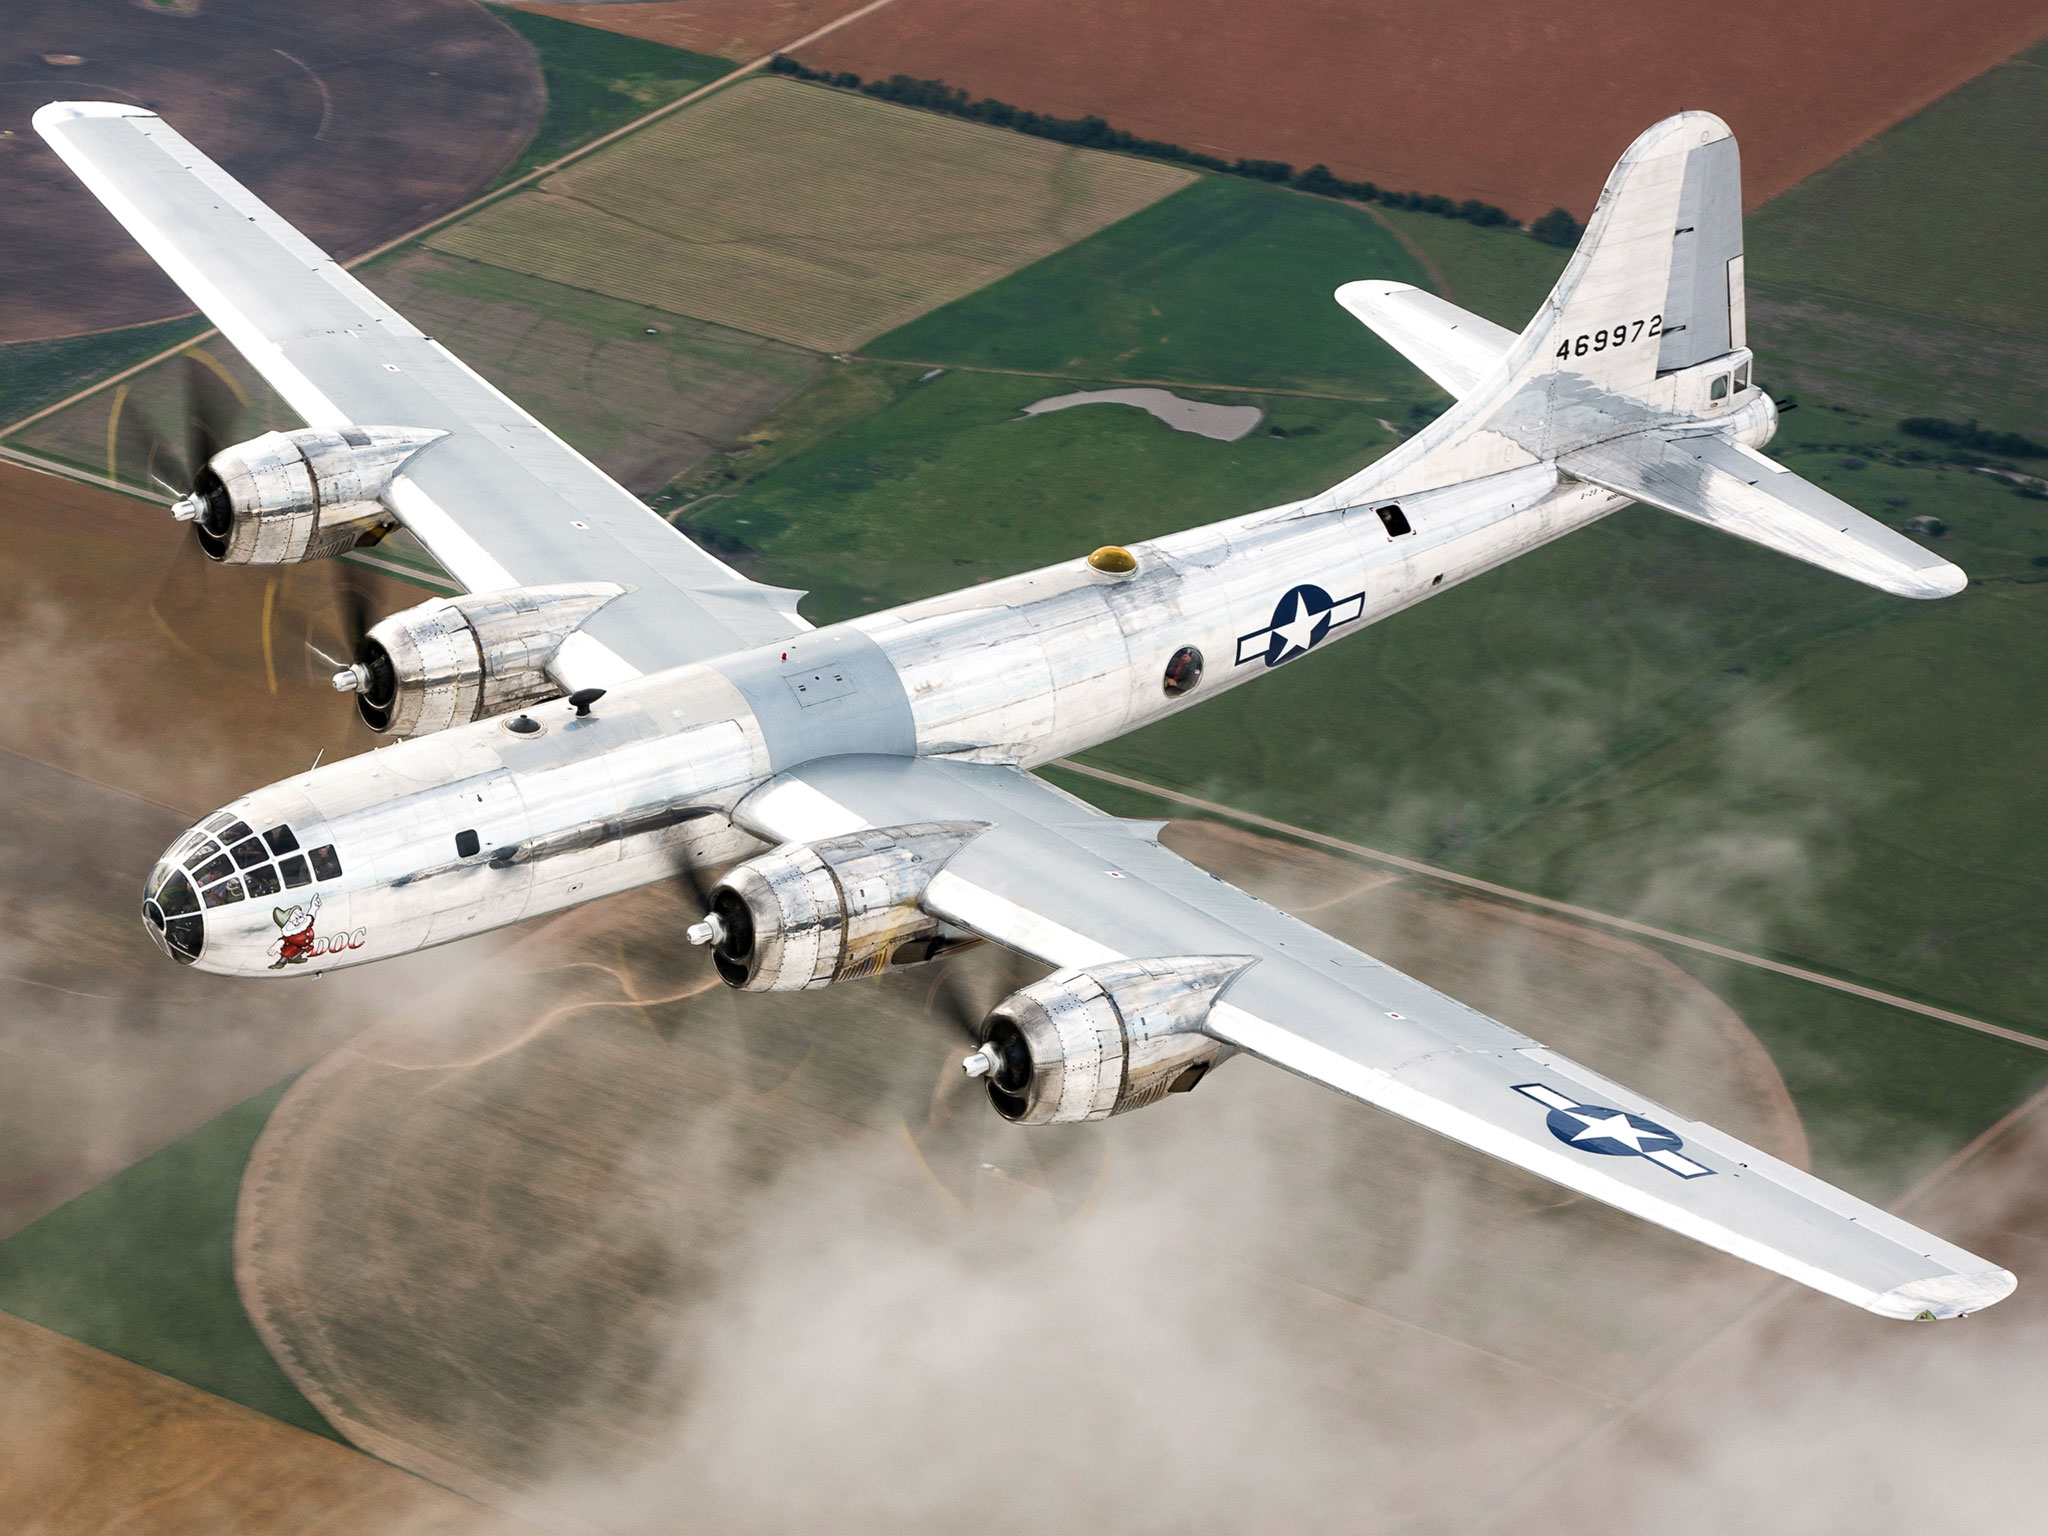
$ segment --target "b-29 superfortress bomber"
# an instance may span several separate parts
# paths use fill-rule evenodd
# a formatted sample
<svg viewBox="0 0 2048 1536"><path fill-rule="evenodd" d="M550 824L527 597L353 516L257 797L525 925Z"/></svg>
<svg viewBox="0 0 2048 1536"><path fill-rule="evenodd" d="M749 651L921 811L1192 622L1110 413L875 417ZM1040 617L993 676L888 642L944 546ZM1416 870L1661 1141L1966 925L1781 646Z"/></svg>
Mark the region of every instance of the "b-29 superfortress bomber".
<svg viewBox="0 0 2048 1536"><path fill-rule="evenodd" d="M1361 472L1311 498L818 629L797 614L798 593L751 582L691 542L378 298L151 112L123 104L46 105L34 124L80 178L306 423L213 454L175 509L214 560L275 565L339 556L402 526L464 594L426 601L374 625L334 681L392 744L247 793L181 837L147 879L145 929L177 963L250 979L299 976L440 944L691 871L725 869L689 934L732 987L768 993L843 984L989 941L1056 968L989 1011L964 1062L1002 1117L1031 1126L1103 1119L1193 1088L1233 1055L1254 1056L1887 1318L1955 1318L2008 1296L2013 1275L1708 1126L1682 1117L1218 880L1159 846L1156 826L1105 815L1034 777L1033 768L1200 703L1638 501L1911 599L1958 593L1964 573L1761 454L1778 420L1746 347L1738 146L1719 118L1689 111L1654 125L1623 154L1557 287L1519 336L1403 283L1350 282L1335 298L1456 398L1449 412Z"/></svg>

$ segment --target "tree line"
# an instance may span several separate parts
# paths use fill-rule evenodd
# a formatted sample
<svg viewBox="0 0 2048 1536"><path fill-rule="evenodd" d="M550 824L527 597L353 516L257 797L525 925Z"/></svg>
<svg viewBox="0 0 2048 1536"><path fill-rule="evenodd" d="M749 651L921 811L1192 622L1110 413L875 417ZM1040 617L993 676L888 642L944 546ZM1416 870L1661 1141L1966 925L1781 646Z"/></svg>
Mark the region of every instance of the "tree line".
<svg viewBox="0 0 2048 1536"><path fill-rule="evenodd" d="M1289 186L1306 193L1428 213L1488 227L1521 227L1520 222L1498 207L1475 199L1456 201L1444 196L1382 188L1369 181L1352 181L1337 177L1322 162L1298 172L1291 163L1247 158L1228 160L1165 141L1144 138L1116 128L1098 115L1064 118L1030 111L993 98L970 99L967 92L936 79L922 80L902 74L866 81L853 72L813 71L787 55L776 55L767 66L771 73L860 93L893 103L937 112L1075 146L1140 155L1218 173ZM1534 237L1567 248L1575 246L1582 230L1566 209L1556 208L1529 227Z"/></svg>
<svg viewBox="0 0 2048 1536"><path fill-rule="evenodd" d="M2000 432L1981 429L1975 420L1963 423L1930 417L1916 417L1902 420L1899 425L1902 432L1918 437L1951 444L1957 448L1981 453L2017 458L2048 458L2048 446L2015 432Z"/></svg>

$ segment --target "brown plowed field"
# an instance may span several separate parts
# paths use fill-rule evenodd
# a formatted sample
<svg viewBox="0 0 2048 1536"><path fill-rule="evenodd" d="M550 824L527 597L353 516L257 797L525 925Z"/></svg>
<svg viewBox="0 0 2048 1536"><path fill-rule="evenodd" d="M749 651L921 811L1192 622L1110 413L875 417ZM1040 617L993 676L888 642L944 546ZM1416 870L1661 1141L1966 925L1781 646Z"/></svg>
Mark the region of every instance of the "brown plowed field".
<svg viewBox="0 0 2048 1536"><path fill-rule="evenodd" d="M359 0L339 7L306 0L216 0L139 4L133 0L7 0L0 32L0 196L9 237L0 241L0 342L48 338L166 318L192 307L34 133L29 118L46 101L107 98L149 106L325 248L345 258L392 238L475 196L521 151L539 123L544 101L538 65L527 44L471 0Z"/></svg>
<svg viewBox="0 0 2048 1536"><path fill-rule="evenodd" d="M748 61L784 47L859 7L860 0L631 0L627 3L577 3L519 5L526 11L740 61Z"/></svg>
<svg viewBox="0 0 2048 1536"><path fill-rule="evenodd" d="M2048 33L2048 12L2035 0L1985 0L1963 7L1930 7L1916 0L1711 8L1569 0L1538 8L1508 0L1468 0L1420 9L1401 0L1284 0L1255 7L1222 0L899 0L802 50L810 67L941 78L970 92L1061 116L1099 114L1122 129L1219 154L1326 164L1345 177L1496 203L1524 219L1561 204L1585 216L1617 154L1649 123L1681 109L1719 112L1741 136L1750 205L1774 196L1880 131Z"/></svg>
<svg viewBox="0 0 2048 1536"><path fill-rule="evenodd" d="M345 1532L375 1532L379 1536L539 1536L533 1529L359 1453L0 1312L0 1526L14 1536L81 1536L94 1532L203 1532L218 1536L338 1536Z"/></svg>

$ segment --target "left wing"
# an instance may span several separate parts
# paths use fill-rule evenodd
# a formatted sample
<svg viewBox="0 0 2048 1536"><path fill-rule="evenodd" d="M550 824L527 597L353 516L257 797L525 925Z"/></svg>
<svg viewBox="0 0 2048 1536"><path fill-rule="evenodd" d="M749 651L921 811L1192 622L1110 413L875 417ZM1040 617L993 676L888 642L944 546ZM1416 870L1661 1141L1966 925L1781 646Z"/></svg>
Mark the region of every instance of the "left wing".
<svg viewBox="0 0 2048 1536"><path fill-rule="evenodd" d="M797 593L753 583L694 544L434 340L427 337L152 112L112 102L65 102L38 109L33 124L68 166L310 427L395 426L439 429L450 434L410 460L395 479L390 509L458 584L472 592L557 583L609 582L628 589L582 626L561 655L581 668L573 685L601 684L778 640L811 627L795 614Z"/></svg>
<svg viewBox="0 0 2048 1536"><path fill-rule="evenodd" d="M1156 844L1157 824L1118 821L1015 769L930 759L851 757L823 761L780 776L742 802L736 820L773 841L799 841L933 819L989 823L930 883L924 906L952 923L1060 967L1077 969L1130 959L1200 956L1257 957L1227 985L1207 1020L1210 1035L1571 1188L1889 1318L1954 1317L2000 1301L2017 1284L2013 1275L1708 1126L1677 1115L1225 883Z"/></svg>

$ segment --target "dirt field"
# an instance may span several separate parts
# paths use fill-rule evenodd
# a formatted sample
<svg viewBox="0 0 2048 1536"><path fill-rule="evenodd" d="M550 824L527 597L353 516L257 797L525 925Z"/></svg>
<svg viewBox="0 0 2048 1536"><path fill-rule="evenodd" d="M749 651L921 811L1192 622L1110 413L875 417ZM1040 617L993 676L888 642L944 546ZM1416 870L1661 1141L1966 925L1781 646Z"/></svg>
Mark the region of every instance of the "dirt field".
<svg viewBox="0 0 2048 1536"><path fill-rule="evenodd" d="M593 3L525 4L520 9L744 62L784 48L837 17L858 8L860 0L628 0L627 4L598 0Z"/></svg>
<svg viewBox="0 0 2048 1536"><path fill-rule="evenodd" d="M1083 237L1179 189L1191 176L1173 168L1066 147L785 81L760 79L743 82L429 238L432 248L821 351L847 350Z"/></svg>
<svg viewBox="0 0 2048 1536"><path fill-rule="evenodd" d="M519 153L539 122L543 104L539 70L528 46L471 0L362 0L344 7L296 0L208 0L204 3L139 4L132 0L12 0L6 9L6 77L0 80L0 196L14 234L0 244L0 342L53 337L162 318L190 307L29 127L32 112L48 100L107 97L151 106L321 245L343 257L370 248L473 196Z"/></svg>
<svg viewBox="0 0 2048 1536"><path fill-rule="evenodd" d="M78 1536L98 1532L206 1532L213 1536L337 1536L345 1532L375 1532L379 1536L514 1536L529 1528L375 1460L17 1319L0 1313L0 1525L14 1536Z"/></svg>
<svg viewBox="0 0 2048 1536"><path fill-rule="evenodd" d="M804 64L873 76L907 72L1057 116L1101 115L1120 128L1219 154L1327 164L1342 176L1495 203L1526 220L1559 203L1585 216L1617 154L1650 122L1682 108L1706 108L1725 116L1742 140L1747 200L1758 204L2048 32L2048 14L2032 0L1998 0L1963 8L1931 8L1910 0L1790 8L1749 6L1708 14L1683 6L1617 6L1586 0L1536 9L1507 0L1473 0L1422 9L1394 0L1293 0L1251 7L1224 0L1135 0L1079 7L1056 0L899 0L803 49Z"/></svg>
<svg viewBox="0 0 2048 1536"><path fill-rule="evenodd" d="M271 1118L244 1180L236 1247L243 1300L273 1353L327 1418L371 1452L544 1524L638 1530L982 1528L975 1443L1021 1433L1067 1471L1000 1521L1000 1530L1074 1529L1069 1494L1111 1528L1138 1520L1125 1468L1141 1458L1150 1527L1243 1528L1199 1509L1219 1486L1203 1446L1233 1432L1238 1466L1301 1458L1312 1493L1370 1490L1345 1530L1411 1529L1512 1484L1761 1292L1759 1274L1253 1062L1233 1063L1198 1094L1120 1121L1035 1135L997 1120L958 1071L956 1037L929 1017L930 974L775 999L730 994L673 937L682 912L672 893L651 890L555 924L496 974L380 1024L301 1078ZM1184 853L1608 1070L1803 1162L1804 1135L1769 1057L1720 1001L1650 950L1213 826L1179 823L1167 835ZM986 951L964 959L967 990L984 1006L1020 978ZM1279 1523L1299 1528L1299 1496L1259 1475ZM1162 1445L1149 1427L1171 1419L1185 1432ZM1086 1315L1089 1359L1066 1345Z"/></svg>

